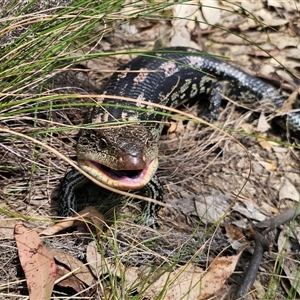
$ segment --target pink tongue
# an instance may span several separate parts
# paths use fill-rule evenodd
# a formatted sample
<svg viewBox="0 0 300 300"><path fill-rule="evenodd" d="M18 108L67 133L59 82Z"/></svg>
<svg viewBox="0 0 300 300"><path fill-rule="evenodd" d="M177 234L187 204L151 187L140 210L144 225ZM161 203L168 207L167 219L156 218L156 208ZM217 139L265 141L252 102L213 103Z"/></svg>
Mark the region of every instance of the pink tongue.
<svg viewBox="0 0 300 300"><path fill-rule="evenodd" d="M128 171L124 170L114 170L100 164L96 162L92 161L91 160L91 164L97 168L99 170L111 176L116 177L122 179L128 178L133 179L138 178L142 171L143 170L132 170Z"/></svg>

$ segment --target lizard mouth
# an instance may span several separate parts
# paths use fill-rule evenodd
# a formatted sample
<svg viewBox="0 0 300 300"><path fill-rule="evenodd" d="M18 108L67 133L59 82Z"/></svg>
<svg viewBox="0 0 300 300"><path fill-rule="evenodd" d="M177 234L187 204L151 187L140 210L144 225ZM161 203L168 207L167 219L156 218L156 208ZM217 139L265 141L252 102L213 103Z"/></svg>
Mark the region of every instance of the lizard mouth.
<svg viewBox="0 0 300 300"><path fill-rule="evenodd" d="M80 160L79 163L82 169L86 171L96 179L105 184L117 189L124 190L134 190L139 189L145 186L152 178L156 171L158 166L158 162L157 157L149 163L146 168L139 170L115 170L97 162L88 160Z"/></svg>
<svg viewBox="0 0 300 300"><path fill-rule="evenodd" d="M102 165L95 163L99 166L96 167L101 170L105 173L114 178L118 180L122 180L122 178L129 178L134 180L134 179L138 178L142 175L143 171L144 170L115 170L103 165Z"/></svg>

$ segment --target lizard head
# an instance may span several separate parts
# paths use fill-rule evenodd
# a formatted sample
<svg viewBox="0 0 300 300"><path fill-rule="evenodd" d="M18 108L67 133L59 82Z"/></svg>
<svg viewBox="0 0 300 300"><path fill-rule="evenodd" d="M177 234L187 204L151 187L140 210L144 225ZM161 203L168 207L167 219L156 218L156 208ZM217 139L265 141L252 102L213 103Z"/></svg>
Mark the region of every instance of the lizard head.
<svg viewBox="0 0 300 300"><path fill-rule="evenodd" d="M146 185L151 179L156 171L158 166L158 146L156 141L148 128L144 126L135 124L133 125L121 125L95 129L85 129L81 131L77 146L77 155L78 163L80 167L102 183L121 190L132 190L139 189Z"/></svg>

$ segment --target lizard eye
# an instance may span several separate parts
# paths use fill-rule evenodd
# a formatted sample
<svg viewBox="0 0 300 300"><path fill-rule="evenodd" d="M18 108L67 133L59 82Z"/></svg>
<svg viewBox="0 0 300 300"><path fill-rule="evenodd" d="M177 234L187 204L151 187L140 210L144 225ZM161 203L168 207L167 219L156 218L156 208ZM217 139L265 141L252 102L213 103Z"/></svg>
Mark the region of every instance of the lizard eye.
<svg viewBox="0 0 300 300"><path fill-rule="evenodd" d="M100 138L99 145L100 148L105 149L108 147L108 143L107 143L106 139L102 138Z"/></svg>

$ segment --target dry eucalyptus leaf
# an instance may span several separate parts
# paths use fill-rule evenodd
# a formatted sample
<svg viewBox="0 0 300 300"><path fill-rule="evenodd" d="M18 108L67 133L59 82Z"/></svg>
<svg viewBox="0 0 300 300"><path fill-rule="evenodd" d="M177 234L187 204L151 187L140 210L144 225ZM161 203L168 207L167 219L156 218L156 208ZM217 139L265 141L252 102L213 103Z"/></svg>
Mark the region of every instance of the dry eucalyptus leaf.
<svg viewBox="0 0 300 300"><path fill-rule="evenodd" d="M244 250L242 250L239 254L234 256L220 257L215 258L209 267L207 272L206 272L201 280L201 297L196 299L205 299L218 291L224 285L226 280L231 276L235 269L237 263L240 257ZM194 299L196 298L191 298Z"/></svg>
<svg viewBox="0 0 300 300"><path fill-rule="evenodd" d="M296 67L299 67L300 51L300 49L294 48L290 49L287 49L286 53L287 57L292 58L294 63L295 68Z"/></svg>
<svg viewBox="0 0 300 300"><path fill-rule="evenodd" d="M255 129L253 125L245 122L244 122L240 124L241 129L247 133L253 134L255 131Z"/></svg>
<svg viewBox="0 0 300 300"><path fill-rule="evenodd" d="M202 6L201 9L204 19L206 20L209 25L213 25L217 24L220 20L221 15L221 11L219 5L219 1L213 0L202 0L200 1Z"/></svg>
<svg viewBox="0 0 300 300"><path fill-rule="evenodd" d="M283 227L278 237L277 243L279 252L285 251L283 252L290 253L292 250L292 246L289 240L290 236L294 237L292 232L288 225L283 225Z"/></svg>
<svg viewBox="0 0 300 300"><path fill-rule="evenodd" d="M208 26L206 22L204 21L201 13L200 10L197 10L192 17L192 18L186 25L187 29L191 32L191 31L195 30L196 26L199 25L201 29L203 29L202 26L204 24ZM201 21L201 23L198 22ZM194 21L196 20L197 22ZM205 27L204 29L206 29Z"/></svg>
<svg viewBox="0 0 300 300"><path fill-rule="evenodd" d="M88 263L94 275L95 275L98 279L100 275L107 274L114 275L120 277L121 277L123 273L124 275L125 269L124 265L120 262L118 262L118 266L116 266L116 259L112 258L113 259L106 258L101 255L98 250L97 244L93 241L87 246L86 257Z"/></svg>
<svg viewBox="0 0 300 300"><path fill-rule="evenodd" d="M26 278L26 282L28 287L30 300L48 300L52 293L56 275L56 265L53 257L49 250L43 245L38 233L32 230L28 230L20 221L15 227L15 239L17 244L19 257Z"/></svg>
<svg viewBox="0 0 300 300"><path fill-rule="evenodd" d="M59 232L66 229L71 227L74 226L75 221L72 217L72 219L68 219L60 221L59 222L52 225L44 230L39 234L43 235L48 235L46 236L54 235Z"/></svg>
<svg viewBox="0 0 300 300"><path fill-rule="evenodd" d="M185 127L182 120L178 120L177 122L174 121L170 122L170 126L167 131L168 131L168 134L174 133L181 134L184 132Z"/></svg>
<svg viewBox="0 0 300 300"><path fill-rule="evenodd" d="M169 41L169 46L181 46L183 45L198 48L198 47L191 39L191 34L190 32L193 27L192 24L194 22L195 16L199 10L199 4L197 0L192 0L181 4L177 4L173 5L173 14L174 18L171 23L172 23L173 29L174 32L170 42Z"/></svg>
<svg viewBox="0 0 300 300"><path fill-rule="evenodd" d="M63 266L61 265L57 265L57 278L59 281L57 284L59 286L73 289L78 293L84 290L85 288L84 284L74 275L67 269ZM62 280L60 280L59 279L63 277L65 278Z"/></svg>
<svg viewBox="0 0 300 300"><path fill-rule="evenodd" d="M289 237L293 237L294 230L291 230L290 226L288 225L284 225L284 226L280 233L277 241L279 250L280 253L284 253L285 256L282 263L282 267L289 281L290 285L292 285L297 291L299 295L300 293L300 282L299 265L299 261L295 259L293 259L293 254L295 245L293 245ZM284 287L287 291L287 293L290 289L290 287L285 287L285 284ZM295 229L298 227L297 225Z"/></svg>
<svg viewBox="0 0 300 300"><path fill-rule="evenodd" d="M277 169L277 165L273 164L273 162L263 161L259 154L253 154L253 155L257 160L264 168L270 172L276 171Z"/></svg>
<svg viewBox="0 0 300 300"><path fill-rule="evenodd" d="M253 13L262 9L263 7L263 3L262 5L261 1L239 1L241 6L244 9L248 12L251 13ZM236 3L236 9L239 9L239 7Z"/></svg>
<svg viewBox="0 0 300 300"><path fill-rule="evenodd" d="M270 74L274 73L275 71L275 67L269 64L266 64L261 67L259 72L261 76L263 76L267 78L271 75Z"/></svg>
<svg viewBox="0 0 300 300"><path fill-rule="evenodd" d="M289 112L292 109L293 105L297 100L298 95L298 91L297 90L293 92L284 103L280 110L283 113Z"/></svg>
<svg viewBox="0 0 300 300"><path fill-rule="evenodd" d="M202 299L201 295L202 293L201 282L204 271L200 268L191 264L180 267L172 272L165 272L157 279L152 283L143 295L144 298L154 299L164 291L164 295L162 299L178 300L187 299Z"/></svg>
<svg viewBox="0 0 300 300"><path fill-rule="evenodd" d="M259 281L255 280L255 282L253 284L253 290L250 292L255 296L252 298L257 299L265 299L266 290L264 285L262 285Z"/></svg>
<svg viewBox="0 0 300 300"><path fill-rule="evenodd" d="M198 25L199 23L199 26L201 30L205 30L209 28L209 25L204 18L202 13L200 11L195 15Z"/></svg>
<svg viewBox="0 0 300 300"><path fill-rule="evenodd" d="M20 222L20 220L13 218L15 219L0 219L0 238L1 240L6 239L12 239L14 234L14 229L16 225L16 224Z"/></svg>
<svg viewBox="0 0 300 300"><path fill-rule="evenodd" d="M188 131L195 132L193 131L197 130L198 124L196 122L192 121L188 121L188 123L186 125L186 130Z"/></svg>
<svg viewBox="0 0 300 300"><path fill-rule="evenodd" d="M125 279L126 284L128 287L132 287L132 286L136 285L137 282L141 280L140 272L140 268L136 267L128 267L130 268L126 268ZM144 266L141 267L144 268Z"/></svg>
<svg viewBox="0 0 300 300"><path fill-rule="evenodd" d="M170 42L169 45L172 47L180 46L184 44L184 45L192 47L194 45L191 45L191 37L190 33L187 29L186 27L180 27L175 30Z"/></svg>
<svg viewBox="0 0 300 300"><path fill-rule="evenodd" d="M91 270L96 278L98 278L103 275L107 275L107 274L111 277L115 276L122 279L122 285L125 290L130 290L137 285L137 281L141 281L143 280L138 272L140 268L134 267L126 268L118 259L114 258L106 258L98 252L98 247L94 241L88 245L86 255L87 261Z"/></svg>
<svg viewBox="0 0 300 300"><path fill-rule="evenodd" d="M240 35L233 34L229 32L226 32L226 34L223 32L217 32L212 34L211 33L210 39L211 39L216 42L224 44L240 45L244 46L246 44L251 44L247 41L246 41L239 36ZM237 50L239 48L233 48L233 50Z"/></svg>
<svg viewBox="0 0 300 300"><path fill-rule="evenodd" d="M278 26L283 25L288 23L288 21L287 19L275 18L273 13L265 9L261 9L257 11L256 16L260 18L265 26Z"/></svg>
<svg viewBox="0 0 300 300"><path fill-rule="evenodd" d="M260 162L264 168L271 172L275 171L277 170L277 166L272 163L260 161Z"/></svg>
<svg viewBox="0 0 300 300"><path fill-rule="evenodd" d="M273 146L272 144L272 149L274 153L279 161L284 160L286 156L290 150L286 147L282 146L278 146L278 144L274 144ZM297 181L298 175L297 178L295 178Z"/></svg>
<svg viewBox="0 0 300 300"><path fill-rule="evenodd" d="M240 24L239 24L238 28L242 31L246 31L253 28L256 28L258 25L257 21L250 18L247 18L245 21Z"/></svg>
<svg viewBox="0 0 300 300"><path fill-rule="evenodd" d="M294 11L295 9L295 5L297 3L293 0L288 0L284 1L280 0L268 0L268 6L273 7L279 8L283 8L288 11Z"/></svg>
<svg viewBox="0 0 300 300"><path fill-rule="evenodd" d="M299 193L295 186L286 178L280 188L279 193L279 200L288 199L298 202L299 200Z"/></svg>
<svg viewBox="0 0 300 300"><path fill-rule="evenodd" d="M189 21L193 19L194 14L199 10L199 2L196 0L190 0L192 1L188 1L183 4L177 4L173 5L173 13L174 19L172 20L172 24L174 28L175 32L179 26L180 27L186 26Z"/></svg>
<svg viewBox="0 0 300 300"><path fill-rule="evenodd" d="M286 257L283 262L282 267L284 271L291 286L297 291L298 295L300 295L300 281L299 266L299 262L297 259L293 259L289 257ZM289 293L291 289L291 287L283 284L283 286L285 289L287 293Z"/></svg>
<svg viewBox="0 0 300 300"><path fill-rule="evenodd" d="M263 133L268 131L271 127L266 119L265 114L262 112L260 115L258 122L257 129L258 132L262 132Z"/></svg>
<svg viewBox="0 0 300 300"><path fill-rule="evenodd" d="M243 241L245 240L245 235L244 237L243 229L239 227L235 226L231 224L225 223L224 226L226 231L226 235L232 240Z"/></svg>
<svg viewBox="0 0 300 300"><path fill-rule="evenodd" d="M232 209L235 211L236 211L248 218L258 221L264 221L266 218L266 216L260 212L260 209L255 207L253 203L248 201L245 198L243 201L243 204L237 203L235 203Z"/></svg>
<svg viewBox="0 0 300 300"><path fill-rule="evenodd" d="M55 258L57 262L58 262L62 265L67 266L69 270L68 271L67 269L65 274L72 272L73 275L82 282L86 284L87 286L91 286L94 282L94 279L88 267L80 261L72 256L68 253L62 250L58 249L51 249L50 251ZM61 280L59 284L60 285L66 286Z"/></svg>
<svg viewBox="0 0 300 300"><path fill-rule="evenodd" d="M225 281L229 278L235 269L238 260L242 252L241 251L238 255L229 257L218 257L213 261L206 272L202 269L191 264L184 265L172 272L166 272L161 275L157 281L157 279L152 283L143 296L152 299L160 295L162 291L165 291L163 299L181 300L184 299L205 299L210 296L211 296L224 286Z"/></svg>
<svg viewBox="0 0 300 300"><path fill-rule="evenodd" d="M230 205L230 198L228 195L217 192L215 194L211 195L204 196L200 196L195 199L195 203L196 211L198 215L202 222L206 224L210 223L214 223L224 216L226 212L227 212Z"/></svg>
<svg viewBox="0 0 300 300"><path fill-rule="evenodd" d="M258 139L258 142L262 149L269 151L269 152L272 151L272 144L268 141L264 139Z"/></svg>
<svg viewBox="0 0 300 300"><path fill-rule="evenodd" d="M95 227L97 232L97 236L101 234L104 224L104 217L95 207L89 206L79 212L73 217L66 218L45 229L45 230L40 233L43 235L53 235L61 231L74 226L79 226L83 224L86 224L86 222L91 222L94 226Z"/></svg>

